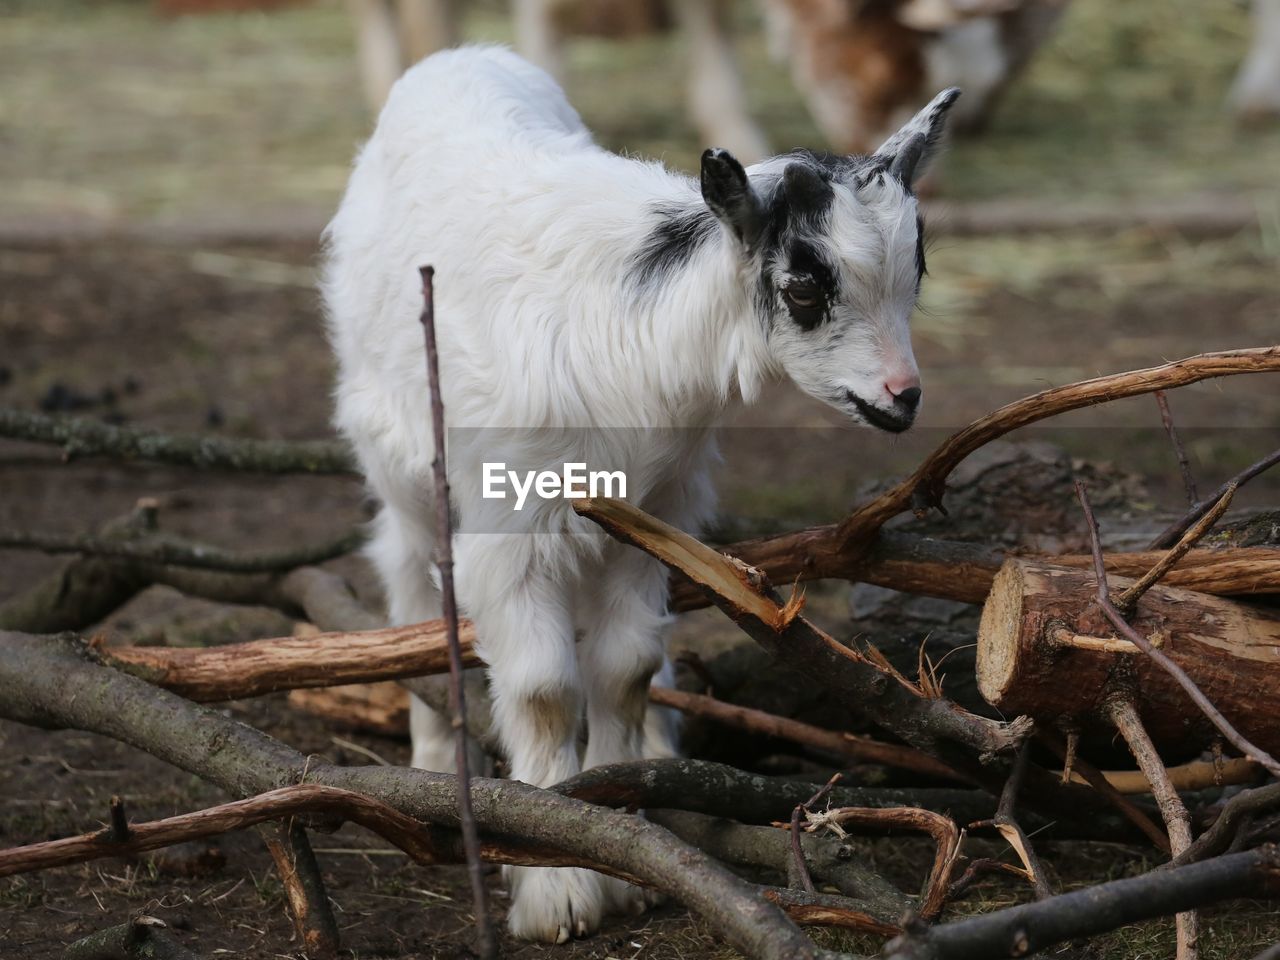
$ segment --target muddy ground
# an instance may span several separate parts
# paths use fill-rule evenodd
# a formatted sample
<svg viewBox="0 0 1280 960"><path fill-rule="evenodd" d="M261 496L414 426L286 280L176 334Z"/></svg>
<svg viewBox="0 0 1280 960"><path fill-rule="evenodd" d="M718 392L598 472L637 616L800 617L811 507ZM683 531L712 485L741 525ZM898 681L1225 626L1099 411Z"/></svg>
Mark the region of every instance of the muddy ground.
<svg viewBox="0 0 1280 960"><path fill-rule="evenodd" d="M835 424L824 411L782 386L726 436L725 514L741 525L767 527L835 516L867 486L905 468L951 427L1041 383L1148 363L1209 348L1274 342L1280 295L1272 260L1248 238L1201 243L1187 253L1152 238L1112 238L1091 264L1067 240L1022 242L1026 276L996 283L1001 241L945 241L934 256L934 311L921 319L917 340L931 398L920 433L897 443ZM0 251L0 403L178 430L293 439L326 435L331 371L310 279L314 248L302 241L294 245L200 249L126 244L11 246ZM367 516L361 487L348 479L207 476L183 470L87 462L65 465L48 448L0 444L0 528L85 531L128 511L139 497L155 497L166 529L241 548L318 541ZM159 916L206 956L298 957L277 880L255 834L222 841L223 865L194 878L149 861L104 862L0 881L0 957L59 957L64 943L139 911ZM1052 547L1081 542L1068 487L1076 471L1091 476L1111 531L1147 527L1176 508L1181 493L1150 401L1077 418L1071 429L1037 434L1031 452L995 451L961 476L981 494L930 530ZM96 829L113 794L122 796L136 819L170 815L223 799L195 779L97 736L0 725L0 843L18 844ZM418 869L356 829L316 839L346 946L354 957L447 957L464 955L469 935L467 898L456 868ZM1244 380L1194 388L1173 397L1205 486L1275 444L1280 391ZM946 670L962 686L974 612L959 605L917 604L831 585L813 588L810 610L838 636L859 630L891 651L911 653L927 634L960 649ZM271 611L234 611L155 589L120 610L100 629L139 642L212 643L287 633L294 624ZM675 907L640 920L612 922L599 936L560 950L504 942L504 957L680 958L732 955ZM278 696L226 707L300 749L357 764L367 759L332 738L348 738L394 763L407 761L405 743L348 733L290 712ZM782 678L765 683L753 653L723 659L726 695L816 720L841 723L840 706L806 698ZM1133 850L1044 839L1061 886L1138 871L1149 864ZM1280 922L1263 908L1231 908L1210 920L1205 957L1242 957L1280 935ZM695 753L780 773L815 769L782 748L694 725L689 742ZM1170 951L1171 925L1147 924L1058 956L1159 958ZM674 645L712 658L740 641L718 615L705 611L684 620ZM867 856L909 887L918 882L928 851L897 840L867 844ZM0 601L56 569L57 559L0 550ZM1025 892L996 882L960 911L1017 901ZM1193 289L1177 288L1187 256L1214 264ZM336 563L376 603L376 590L358 558ZM1036 482L1031 493L1006 483L1001 472L1016 460ZM1126 257L1138 278L1122 285L1107 281ZM1273 480L1252 492L1253 502L1280 502ZM842 945L870 952L875 944L853 940Z"/></svg>

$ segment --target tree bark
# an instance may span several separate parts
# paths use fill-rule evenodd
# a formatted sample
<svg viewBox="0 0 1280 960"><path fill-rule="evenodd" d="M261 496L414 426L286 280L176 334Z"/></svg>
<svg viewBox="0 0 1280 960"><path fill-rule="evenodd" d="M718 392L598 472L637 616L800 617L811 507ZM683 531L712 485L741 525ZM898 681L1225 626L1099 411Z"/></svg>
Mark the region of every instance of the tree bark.
<svg viewBox="0 0 1280 960"><path fill-rule="evenodd" d="M1143 724L1157 743L1182 748L1208 744L1214 737L1213 728L1178 684L1129 641L1119 639L1093 603L1097 587L1093 573L1030 560L1011 559L1002 567L983 612L978 639L978 684L984 698L1005 712L1026 713L1048 723L1077 719L1091 721L1104 715L1107 697L1121 685L1132 688ZM1159 584L1143 595L1131 623L1184 669L1242 733L1268 752L1280 747L1280 612ZM1130 581L1110 576L1109 582L1118 594Z"/></svg>

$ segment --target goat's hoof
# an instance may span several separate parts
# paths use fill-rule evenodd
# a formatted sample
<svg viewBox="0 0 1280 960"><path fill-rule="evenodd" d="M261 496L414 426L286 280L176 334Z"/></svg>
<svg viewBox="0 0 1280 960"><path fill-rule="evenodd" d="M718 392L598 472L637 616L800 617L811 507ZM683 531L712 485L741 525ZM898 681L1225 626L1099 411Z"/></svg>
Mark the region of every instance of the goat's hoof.
<svg viewBox="0 0 1280 960"><path fill-rule="evenodd" d="M605 899L601 875L579 868L511 867L506 870L512 898L508 921L510 932L517 938L553 943L564 943L572 937L586 937L598 929L604 911Z"/></svg>
<svg viewBox="0 0 1280 960"><path fill-rule="evenodd" d="M665 902L665 896L658 891L649 888L641 887L613 877L603 877L603 884L607 912L619 914L638 916Z"/></svg>

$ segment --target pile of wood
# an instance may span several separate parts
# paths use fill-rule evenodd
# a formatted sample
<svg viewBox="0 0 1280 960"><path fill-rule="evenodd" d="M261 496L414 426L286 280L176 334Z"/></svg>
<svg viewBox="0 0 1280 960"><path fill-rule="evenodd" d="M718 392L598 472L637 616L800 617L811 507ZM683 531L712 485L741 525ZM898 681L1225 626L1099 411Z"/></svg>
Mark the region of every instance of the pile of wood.
<svg viewBox="0 0 1280 960"><path fill-rule="evenodd" d="M887 533L881 527L902 511L940 507L948 477L965 456L1016 428L1082 406L1226 375L1280 370L1280 347L1216 353L1049 390L996 411L948 439L913 475L833 525L748 541L717 550L621 501L579 501L576 508L613 536L670 567L679 610L714 604L771 656L836 697L884 735L877 739L814 726L698 694L655 690L656 703L796 743L841 765L875 764L900 774L899 786L864 787L762 778L698 760L649 761L595 769L547 790L480 778L470 780L480 854L489 862L585 866L656 888L687 906L746 957L830 958L798 924L836 924L884 938L884 958L1017 957L1148 917L1177 914L1179 957L1198 956L1198 908L1229 897L1280 897L1280 852L1273 844L1280 814L1280 639L1280 548L1203 544L1240 484L1280 460L1273 453L1199 503L1142 553L1103 553L1084 487L1078 494L1093 537L1088 554L1010 557L993 547ZM312 958L336 955L339 940L308 842L306 824L349 820L376 832L423 864L463 860L456 777L391 767L346 767L308 759L264 734L201 705L288 690L295 705L335 717L359 713L381 730L404 727L404 693L378 684L399 679L430 700L443 694L431 677L448 670L449 623L385 628L340 578L311 564L356 543L248 555L209 550L162 534L149 504L99 537L63 540L30 532L0 533L0 543L75 555L48 581L1 605L0 716L23 723L90 731L122 740L224 788L232 803L142 825L115 809L105 831L0 852L0 876L130 853L257 824L277 861L301 938ZM801 581L831 577L985 605L978 637L978 686L1007 722L981 717L948 698L927 666L903 672L869 644L842 644L805 617ZM84 629L154 582L211 600L273 606L311 625L297 635L210 649L112 647L53 632ZM217 443L0 410L0 436L56 443L75 456L121 455L170 463L292 472L348 471L343 450L315 445ZM1050 823L1053 836L1122 839L1169 853L1171 864L1142 876L1057 895L1030 838ZM923 831L937 850L918 891L904 891L842 852L848 832ZM989 873L1014 874L1027 884L1029 902L966 919L946 919L949 907ZM1087 760L1092 731L1120 732L1139 770L1104 772ZM974 857L965 838L986 832L1008 841L1012 861ZM135 923L97 936L162 944L164 933ZM1181 793L1208 789L1213 816L1207 826L1188 811ZM471 697L465 721L483 743L487 726L482 697ZM472 666L470 626L460 622L457 653ZM774 881L748 882L734 870L744 865ZM1223 783L1249 785L1223 795Z"/></svg>

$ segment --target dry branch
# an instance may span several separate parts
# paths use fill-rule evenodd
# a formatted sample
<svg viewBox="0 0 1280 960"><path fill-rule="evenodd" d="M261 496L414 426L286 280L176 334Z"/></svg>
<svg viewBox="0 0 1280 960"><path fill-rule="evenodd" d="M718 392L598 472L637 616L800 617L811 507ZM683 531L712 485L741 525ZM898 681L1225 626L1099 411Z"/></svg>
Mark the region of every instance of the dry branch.
<svg viewBox="0 0 1280 960"><path fill-rule="evenodd" d="M482 960L492 960L498 952L488 912L479 843L471 801L463 664L453 571L451 503L447 467L444 410L440 382L434 311L433 266L422 266L420 272L423 295L423 305L420 321L423 328L434 447L432 466L436 522L435 565L440 577L443 620L446 629L449 675L449 714L455 734L455 767L458 785L460 827L467 861L477 932L477 952Z"/></svg>
<svg viewBox="0 0 1280 960"><path fill-rule="evenodd" d="M1168 831L1172 853L1175 857L1183 853L1190 847L1192 840L1189 815L1177 791L1170 781L1158 751L1150 739L1132 702L1126 696L1114 696L1109 705L1110 718L1129 746L1140 768L1150 783ZM1177 960L1197 960L1200 929L1199 916L1193 911L1177 913Z"/></svg>
<svg viewBox="0 0 1280 960"><path fill-rule="evenodd" d="M439 620L421 624L355 632L322 633L311 636L276 638L210 648L99 646L98 650L106 663L201 703L246 698L284 690L361 683L446 672L449 667L447 630ZM460 638L465 644L464 661L471 666L480 662L470 647L475 638L469 620L460 623Z"/></svg>
<svg viewBox="0 0 1280 960"><path fill-rule="evenodd" d="M988 443L1016 429L1076 409L1218 377L1280 370L1280 345L1202 354L1158 366L1101 377L1046 390L1009 404L977 420L948 439L923 462L911 476L856 511L840 525L838 541L843 551L862 547L891 518L908 509L922 510L941 506L947 477L965 458Z"/></svg>
<svg viewBox="0 0 1280 960"><path fill-rule="evenodd" d="M126 856L190 841L205 839L270 821L305 815L322 815L356 823L388 840L420 863L437 863L446 860L435 846L427 826L377 800L359 793L313 784L298 784L198 811L149 822L130 824L126 841L113 840L107 830L0 851L0 877L111 857Z"/></svg>
<svg viewBox="0 0 1280 960"><path fill-rule="evenodd" d="M328 541L310 546L258 552L238 551L165 539L123 540L91 536L70 537L61 535L14 531L0 531L0 549L32 550L52 554L74 553L83 556L118 558L153 564L246 574L288 571L302 566L321 563L351 553L364 543L366 536L362 530L352 530Z"/></svg>
<svg viewBox="0 0 1280 960"><path fill-rule="evenodd" d="M338 441L268 441L194 434L171 434L134 427L113 426L91 419L55 417L0 406L0 437L61 446L64 460L101 456L125 460L141 460L202 469L275 474L354 474L357 466L347 447Z"/></svg>
<svg viewBox="0 0 1280 960"><path fill-rule="evenodd" d="M988 960L1031 955L1063 941L1091 936L1142 920L1174 914L1230 899L1246 897L1280 897L1280 849L1272 845L1168 870L1157 870L1135 878L1118 880L980 916L907 933L887 945L883 955L888 960Z"/></svg>
<svg viewBox="0 0 1280 960"><path fill-rule="evenodd" d="M317 862L304 827L293 819L284 822L260 825L259 831L274 862L285 893L298 941L302 944L309 960L336 960L339 949L339 933Z"/></svg>
<svg viewBox="0 0 1280 960"><path fill-rule="evenodd" d="M959 853L962 832L951 818L934 812L914 807L878 808L835 808L819 814L810 814L805 829L810 831L831 826L842 828L848 824L876 830L904 829L927 833L935 841L935 857L921 895L918 911L921 918L931 921L939 915L945 904L950 883L951 870Z"/></svg>
<svg viewBox="0 0 1280 960"><path fill-rule="evenodd" d="M708 696L660 687L651 687L649 694L649 702L713 720L751 732L787 740L819 750L861 762L881 764L944 779L965 779L950 768L918 750L893 744L884 743L865 737L824 729L792 719L733 704Z"/></svg>
<svg viewBox="0 0 1280 960"><path fill-rule="evenodd" d="M839 526L829 525L740 542L720 549L759 569L775 583L831 578L864 582L901 591L973 603L983 602L1006 555L1002 551L980 544L954 542L892 532L878 532L862 550L843 550L839 544ZM1280 549L1268 547L1192 550L1164 580L1167 584L1217 595L1280 595ZM1158 562L1162 554L1154 551L1110 554L1107 558L1108 571L1125 576L1139 576ZM694 585L678 577L672 583L672 609L683 612L707 606L709 601ZM1093 562L1087 553L1036 558L1066 566L1088 568Z"/></svg>
<svg viewBox="0 0 1280 960"><path fill-rule="evenodd" d="M647 811L646 816L696 847L727 863L764 869L784 875L788 873L792 858L790 839L784 832L770 827L745 825L734 820L686 811L657 809ZM866 866L856 850L836 838L800 833L800 838L806 863L813 877L823 884L835 887L846 899L860 901L859 910L886 922L896 922L910 907L911 899Z"/></svg>

